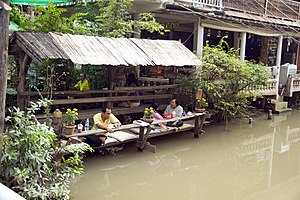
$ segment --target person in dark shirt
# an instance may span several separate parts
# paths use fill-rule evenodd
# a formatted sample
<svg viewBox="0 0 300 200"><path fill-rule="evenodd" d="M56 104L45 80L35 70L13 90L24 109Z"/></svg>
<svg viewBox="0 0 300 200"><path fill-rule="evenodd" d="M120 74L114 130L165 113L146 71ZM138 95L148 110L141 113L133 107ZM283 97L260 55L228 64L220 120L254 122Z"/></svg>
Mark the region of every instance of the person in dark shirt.
<svg viewBox="0 0 300 200"><path fill-rule="evenodd" d="M126 86L129 87L138 87L139 85L138 81L136 77L133 73L130 73L127 78L127 82ZM140 106L140 100L129 100L131 101L127 101L129 107L136 107ZM136 91L129 93L128 96L140 96L139 92L137 91Z"/></svg>

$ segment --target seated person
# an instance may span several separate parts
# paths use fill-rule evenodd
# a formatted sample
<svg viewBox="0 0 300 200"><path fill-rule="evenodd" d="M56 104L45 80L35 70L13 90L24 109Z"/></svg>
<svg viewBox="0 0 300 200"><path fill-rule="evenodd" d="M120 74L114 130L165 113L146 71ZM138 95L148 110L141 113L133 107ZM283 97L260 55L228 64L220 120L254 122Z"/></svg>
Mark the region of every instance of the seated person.
<svg viewBox="0 0 300 200"><path fill-rule="evenodd" d="M130 73L127 78L127 81L125 86L128 87L137 87L139 86L138 81L136 77L133 73ZM123 107L136 107L140 106L140 100L128 100L124 102L119 103L121 102L118 103L118 106ZM137 91L133 91L135 92L131 92L124 95L133 96L140 96L139 92Z"/></svg>
<svg viewBox="0 0 300 200"><path fill-rule="evenodd" d="M118 66L117 71L115 75L115 83L116 87L125 87L126 83L126 79L125 68L123 67L119 67Z"/></svg>
<svg viewBox="0 0 300 200"><path fill-rule="evenodd" d="M126 86L129 87L138 87L139 85L138 81L135 75L136 74L130 73L127 78L127 82ZM136 107L140 106L140 100L129 100L131 101L127 101L129 107ZM128 96L140 96L139 92L137 91L131 93L129 93Z"/></svg>
<svg viewBox="0 0 300 200"><path fill-rule="evenodd" d="M75 88L81 90L79 91L90 90L89 82L86 78L86 75L82 73L80 75L80 81L74 86Z"/></svg>
<svg viewBox="0 0 300 200"><path fill-rule="evenodd" d="M177 100L174 98L170 101L170 105L168 105L164 112L164 114L167 114L172 113L173 115L173 117L182 117L183 109L179 104ZM178 121L169 122L168 121L166 125L172 127L181 127L183 124L182 120L176 120Z"/></svg>
<svg viewBox="0 0 300 200"><path fill-rule="evenodd" d="M87 139L87 143L91 145L92 146L99 146L103 144L104 144L108 134L113 132L112 128L108 126L111 124L114 124L118 126L122 125L121 124L119 120L112 114L112 110L110 108L106 107L105 106L102 110L102 112L97 114L93 116L94 124L92 130L103 129L107 131L107 134L101 135L100 137L95 135L91 135L86 137Z"/></svg>

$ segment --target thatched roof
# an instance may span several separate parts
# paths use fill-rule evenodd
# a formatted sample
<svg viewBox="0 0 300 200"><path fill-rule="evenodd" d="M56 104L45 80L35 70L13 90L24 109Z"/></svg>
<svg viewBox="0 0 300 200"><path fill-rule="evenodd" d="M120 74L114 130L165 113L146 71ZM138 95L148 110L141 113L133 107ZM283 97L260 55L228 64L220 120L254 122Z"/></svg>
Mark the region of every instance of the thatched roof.
<svg viewBox="0 0 300 200"><path fill-rule="evenodd" d="M131 65L135 66L139 65L144 66L189 66L198 65L200 61L197 57L182 44L178 41L162 40L131 39L123 38L109 38L92 36L49 33L38 33L16 32L11 36L10 43L10 47L14 46L14 49L19 48L30 56L35 61L39 63L47 59L54 60L70 60L76 64L106 65L119 66L126 66Z"/></svg>

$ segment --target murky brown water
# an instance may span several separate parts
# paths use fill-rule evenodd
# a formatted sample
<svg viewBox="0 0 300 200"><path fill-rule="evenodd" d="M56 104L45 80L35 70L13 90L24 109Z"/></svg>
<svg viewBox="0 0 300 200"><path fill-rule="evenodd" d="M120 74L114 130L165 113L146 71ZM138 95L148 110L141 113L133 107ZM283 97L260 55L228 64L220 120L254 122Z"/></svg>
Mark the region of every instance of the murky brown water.
<svg viewBox="0 0 300 200"><path fill-rule="evenodd" d="M71 189L71 196L73 200L109 200L127 200L134 199L151 200L155 199L174 200L270 200L300 200L300 110L292 113L287 113L277 116L273 114L273 120L266 120L266 115L253 120L253 125L247 124L247 120L236 121L227 126L219 124L206 127L206 134L198 139L194 139L192 133L186 133L164 137L150 142L158 146L156 155L146 151L141 153L136 151L134 146L127 146L115 156L97 156L86 159L85 165L86 167L85 174L75 179Z"/></svg>

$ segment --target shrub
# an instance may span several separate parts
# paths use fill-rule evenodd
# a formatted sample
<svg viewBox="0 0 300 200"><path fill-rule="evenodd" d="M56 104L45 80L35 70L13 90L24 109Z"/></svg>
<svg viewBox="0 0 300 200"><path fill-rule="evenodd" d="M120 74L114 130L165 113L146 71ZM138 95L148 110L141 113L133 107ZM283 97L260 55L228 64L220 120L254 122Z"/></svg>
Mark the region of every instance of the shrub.
<svg viewBox="0 0 300 200"><path fill-rule="evenodd" d="M222 38L220 42L217 46L212 47L207 44L204 49L201 66L197 68L193 78L197 80L197 88L202 89L209 104L209 110L216 115L219 120L225 119L226 121L237 115L245 116L250 106L247 97L251 96L251 91L255 88L257 89L262 86L267 85L270 77L267 67L262 64L251 61L244 61L240 60L236 53L236 50L229 48L227 43ZM227 51L223 48L226 46Z"/></svg>
<svg viewBox="0 0 300 200"><path fill-rule="evenodd" d="M69 199L69 188L70 179L83 172L82 163L82 154L87 150L92 150L88 145L84 143L68 145L63 145L57 142L56 134L46 124L42 124L35 120L35 111L40 109L43 102L39 101L38 104L33 104L32 108L26 113L17 108L10 110L11 114L5 119L11 124L6 130L4 137L4 142L0 165L0 176L1 182L15 191L27 199Z"/></svg>

